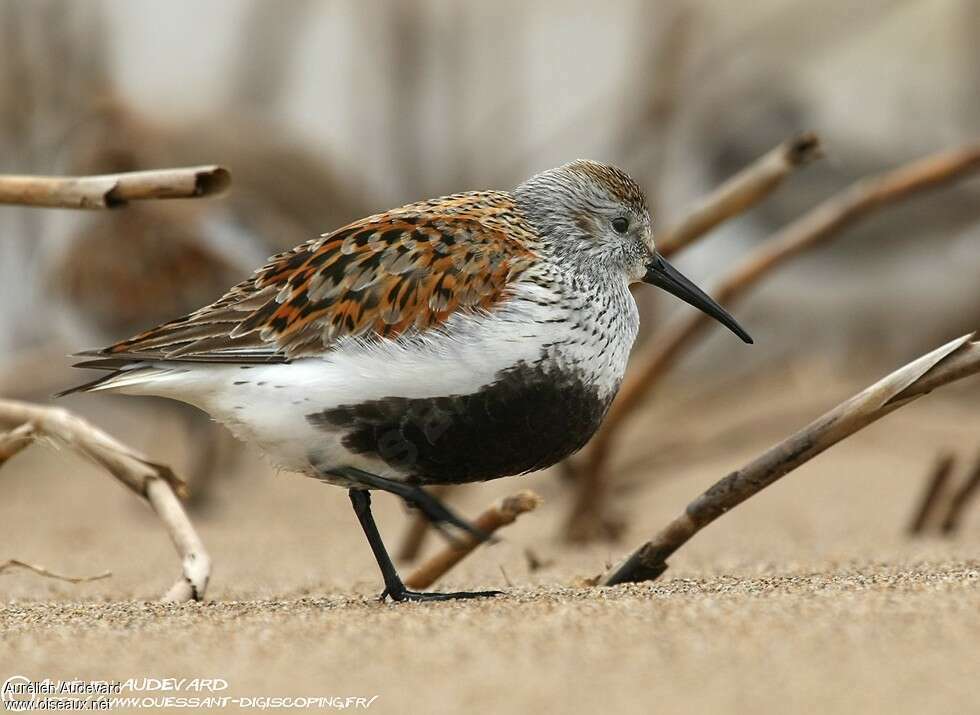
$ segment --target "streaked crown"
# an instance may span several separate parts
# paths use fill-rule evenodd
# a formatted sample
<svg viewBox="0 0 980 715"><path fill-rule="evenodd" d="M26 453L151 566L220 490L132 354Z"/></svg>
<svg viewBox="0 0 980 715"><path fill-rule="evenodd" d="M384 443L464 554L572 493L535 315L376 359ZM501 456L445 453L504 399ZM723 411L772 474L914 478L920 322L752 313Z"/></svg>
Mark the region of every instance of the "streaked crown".
<svg viewBox="0 0 980 715"><path fill-rule="evenodd" d="M580 160L534 175L514 190L515 201L530 221L546 247L563 259L603 265L625 273L633 280L638 280L644 263L652 254L651 221L644 193L636 182L623 170L611 165L585 160Z"/></svg>

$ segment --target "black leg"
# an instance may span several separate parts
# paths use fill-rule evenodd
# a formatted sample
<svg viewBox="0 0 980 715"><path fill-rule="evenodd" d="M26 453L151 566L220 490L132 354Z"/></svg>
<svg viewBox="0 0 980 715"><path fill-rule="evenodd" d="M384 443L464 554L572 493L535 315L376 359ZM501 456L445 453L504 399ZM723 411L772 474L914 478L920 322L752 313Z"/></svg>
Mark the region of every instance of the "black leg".
<svg viewBox="0 0 980 715"><path fill-rule="evenodd" d="M457 527L480 541L493 541L492 537L456 515L438 499L422 488L378 476L357 468L348 467L336 470L338 474L349 478L366 487L389 492L398 496L422 511L434 526L441 529L447 524Z"/></svg>
<svg viewBox="0 0 980 715"><path fill-rule="evenodd" d="M422 601L488 597L499 595L499 591L436 593L417 592L408 590L400 578L387 552L372 514L370 504L371 500L369 492L365 489L351 488L349 494L354 510L365 533L382 574L386 589L381 595L382 600L389 595L394 601Z"/></svg>

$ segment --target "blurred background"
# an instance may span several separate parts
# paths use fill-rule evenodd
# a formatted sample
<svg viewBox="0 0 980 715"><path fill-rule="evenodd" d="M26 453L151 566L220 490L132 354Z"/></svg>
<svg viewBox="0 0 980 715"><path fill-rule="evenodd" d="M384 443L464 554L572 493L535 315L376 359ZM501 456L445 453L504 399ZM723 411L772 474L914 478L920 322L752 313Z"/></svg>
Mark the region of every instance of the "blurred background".
<svg viewBox="0 0 980 715"><path fill-rule="evenodd" d="M905 531L940 454L951 454L961 484L978 458L977 379L946 388L836 446L720 521L673 558L666 579L647 591L574 591L672 518L704 488L888 371L980 325L980 181L974 176L873 214L828 245L795 258L766 276L733 311L757 341L749 349L719 327L697 342L623 430L609 468L601 533L621 540L568 544L577 490L571 469L457 489L444 497L463 514L476 515L494 499L530 485L546 502L456 568L438 588L506 588L513 597L476 609L397 611L366 600L379 589L374 565L343 491L273 470L189 407L146 399L78 394L59 401L190 480L192 516L216 565L208 597L242 611L140 611L84 627L77 620L90 602L154 598L174 580L174 552L151 513L98 469L68 452L32 447L0 472L0 559L17 558L75 575L110 570L113 578L75 585L8 571L0 579L3 597L20 601L73 602L54 640L36 623L1 651L13 671L41 676L219 675L261 694L355 690L436 712L484 711L501 697L528 710L650 712L650 697L670 712L696 698L704 711L831 711L849 697L852 712L954 712L975 701L976 583L980 511L974 506L955 533L909 538ZM773 196L671 259L687 274L708 286L787 223L859 179L977 139L980 132L980 0L755 0L454 1L450 0L0 0L0 174L85 174L215 163L231 168L232 189L218 200L137 203L116 211L89 212L0 207L0 397L48 402L52 393L88 379L65 355L106 344L210 302L273 254L365 215L419 199L467 189L509 188L536 172L582 157L617 163L645 186L658 229L677 224L704 194L779 143L810 129L823 140L824 158L792 174ZM645 344L691 310L652 289L638 292ZM378 521L394 553L411 524L399 502L377 498ZM844 574L857 584L820 588L809 601L796 580ZM576 604L574 613L534 601L541 594ZM83 674L77 652L95 654ZM455 674L429 688L432 672ZM429 537L423 556L443 545Z"/></svg>
<svg viewBox="0 0 980 715"><path fill-rule="evenodd" d="M511 187L533 173L582 156L622 164L645 186L661 228L679 219L697 198L783 139L807 129L819 132L827 155L758 209L724 227L677 260L697 279L711 278L782 224L853 180L974 137L980 124L980 6L973 0L880 0L820 3L763 0L734 12L724 1L504 2L292 0L284 3L225 0L198 2L4 0L0 5L4 60L0 68L0 170L9 173L88 173L215 162L232 168L235 188L225 201L156 205L100 215L2 208L0 354L5 359L59 337L74 346L93 346L198 306L256 267L264 257L365 214L422 198L467 189ZM888 360L975 326L980 312L980 243L976 224L978 184L975 180L879 216L844 239L781 270L739 311L759 344L743 358L756 362L816 351L845 356L872 354ZM695 355L727 359L727 342L720 333ZM644 308L653 311L656 298L643 295Z"/></svg>
<svg viewBox="0 0 980 715"><path fill-rule="evenodd" d="M119 339L210 302L273 254L359 217L418 199L467 189L510 188L535 172L581 157L621 164L646 188L658 227L673 225L708 191L786 138L814 129L822 139L825 158L792 176L778 193L675 258L695 280L710 283L777 229L858 179L975 138L980 126L980 4L974 0L878 0L813 3L764 0L739 7L710 1L503 2L304 0L264 1L2 0L0 4L0 172L29 174L90 174L214 162L231 168L234 188L220 200L140 204L108 213L0 207L0 395L39 400L85 377L71 372L66 354ZM683 359L670 388L691 404L716 392L764 393L752 380L790 374L820 395L821 379L879 374L980 324L980 182L973 178L875 215L826 248L807 253L771 274L736 311L757 341L752 349L733 348L731 337L718 329ZM64 404L129 425L126 415L139 414L134 442L171 460L201 486L216 471L232 472L239 452L197 412L168 403L78 396ZM647 290L638 294L646 340L685 307ZM658 455L685 442L660 429ZM648 432L664 419L650 414L635 429ZM651 455L642 451L634 460L645 471Z"/></svg>

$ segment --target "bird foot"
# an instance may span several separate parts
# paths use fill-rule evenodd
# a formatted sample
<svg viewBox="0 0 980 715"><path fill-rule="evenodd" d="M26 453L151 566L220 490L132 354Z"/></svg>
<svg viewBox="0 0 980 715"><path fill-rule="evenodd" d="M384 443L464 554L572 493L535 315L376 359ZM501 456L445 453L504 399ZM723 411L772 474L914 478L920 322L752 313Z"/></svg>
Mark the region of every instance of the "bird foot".
<svg viewBox="0 0 980 715"><path fill-rule="evenodd" d="M380 595L379 600L383 601L388 597L397 602L414 602L445 601L463 599L492 598L504 594L500 590L448 592L444 593L436 592L418 592L403 588L392 592L388 588Z"/></svg>

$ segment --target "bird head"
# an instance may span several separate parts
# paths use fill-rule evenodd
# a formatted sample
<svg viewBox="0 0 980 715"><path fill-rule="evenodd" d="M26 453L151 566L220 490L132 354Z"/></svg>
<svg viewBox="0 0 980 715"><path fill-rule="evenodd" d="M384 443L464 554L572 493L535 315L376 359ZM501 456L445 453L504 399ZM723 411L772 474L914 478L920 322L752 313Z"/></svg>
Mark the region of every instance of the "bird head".
<svg viewBox="0 0 980 715"><path fill-rule="evenodd" d="M516 203L532 224L541 241L541 249L550 252L562 263L570 263L585 272L600 273L613 280L622 280L627 283L642 282L657 286L704 312L727 327L745 342L751 343L752 339L728 312L670 264L657 252L653 237L652 222L644 194L635 181L624 171L614 166L585 160L580 160L535 175L519 186L514 193Z"/></svg>

